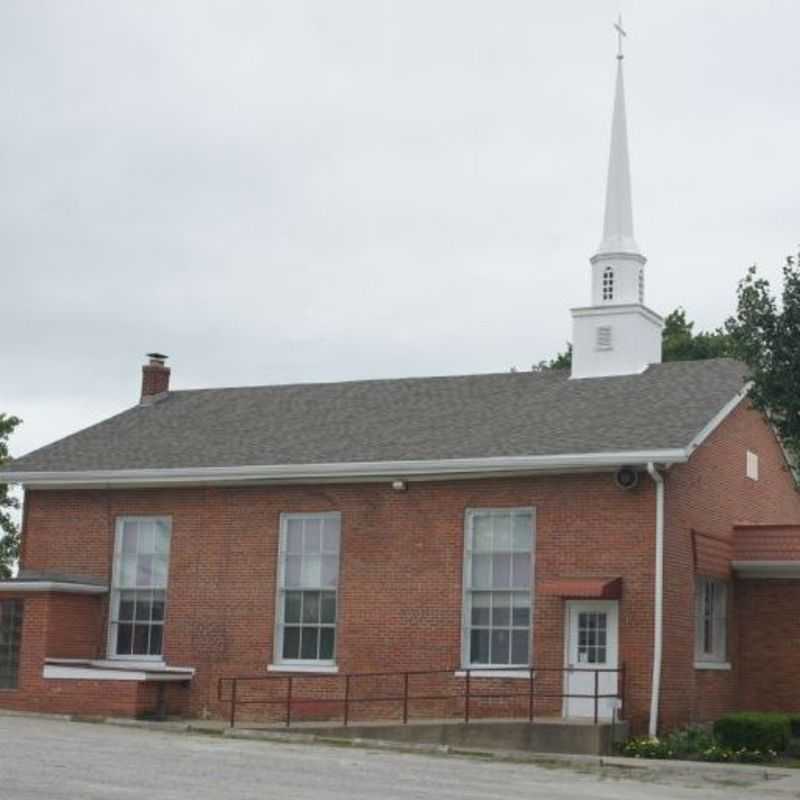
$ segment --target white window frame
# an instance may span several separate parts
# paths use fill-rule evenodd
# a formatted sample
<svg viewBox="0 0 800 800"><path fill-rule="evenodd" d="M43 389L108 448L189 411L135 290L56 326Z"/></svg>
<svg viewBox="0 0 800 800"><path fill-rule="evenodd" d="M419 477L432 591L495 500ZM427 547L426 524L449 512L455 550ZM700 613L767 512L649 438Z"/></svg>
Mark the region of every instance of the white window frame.
<svg viewBox="0 0 800 800"><path fill-rule="evenodd" d="M109 660L154 663L163 663L166 638L167 608L169 579L169 568L172 543L172 516L146 515L135 516L128 515L116 517L113 555L112 574L112 581L109 594L107 640L107 656ZM121 564L122 540L122 534L125 522L162 522L168 526L170 534L169 548L167 552L167 573L165 586L164 617L162 624L162 635L161 654L156 655L116 654L117 640L117 627L114 622L115 614L114 608L120 593L131 587L119 587L119 572Z"/></svg>
<svg viewBox="0 0 800 800"><path fill-rule="evenodd" d="M708 664L712 668L720 668L728 663L728 617L730 590L729 583L721 579L705 576L697 576L695 582L695 662L699 669ZM709 591L714 592L711 600L712 606L709 614L707 596ZM710 625L710 647L707 647L706 624Z"/></svg>
<svg viewBox="0 0 800 800"><path fill-rule="evenodd" d="M464 527L464 546L462 572L462 668L474 672L508 671L509 676L513 676L514 670L529 670L533 657L533 629L535 594L536 507L521 507L468 508L465 512ZM528 629L528 662L524 664L471 664L471 653L472 606L471 599L473 591L485 590L473 590L471 583L472 563L472 531L474 519L480 515L499 513L530 513L531 521L530 579L528 590L530 597ZM509 593L513 593L515 588L508 588ZM490 589L486 591L503 591Z"/></svg>
<svg viewBox="0 0 800 800"><path fill-rule="evenodd" d="M759 481L759 458L758 454L750 450L746 450L746 477L754 481Z"/></svg>
<svg viewBox="0 0 800 800"><path fill-rule="evenodd" d="M330 512L285 512L280 514L279 525L277 567L273 641L273 660L267 669L279 671L283 668L298 667L301 672L317 667L332 669L336 667L336 660L339 644L340 597L339 591L342 557L342 512L332 511ZM286 589L284 585L285 573L286 536L289 519L335 519L339 521L339 545L337 571L337 584L334 592L336 599L336 611L334 621L334 647L332 659L291 659L283 658L283 621L284 605L283 596ZM297 591L313 591L328 592L333 591L328 587L319 587L318 589L297 587Z"/></svg>

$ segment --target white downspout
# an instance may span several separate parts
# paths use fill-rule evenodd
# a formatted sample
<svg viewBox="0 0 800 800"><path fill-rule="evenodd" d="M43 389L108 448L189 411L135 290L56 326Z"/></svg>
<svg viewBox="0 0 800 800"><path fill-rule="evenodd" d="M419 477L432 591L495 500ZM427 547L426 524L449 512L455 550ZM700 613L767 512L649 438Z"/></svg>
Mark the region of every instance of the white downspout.
<svg viewBox="0 0 800 800"><path fill-rule="evenodd" d="M656 485L656 539L655 572L654 625L654 639L651 700L649 722L649 735L653 737L657 736L663 649L663 586L664 564L664 480L652 461L647 466L647 470Z"/></svg>

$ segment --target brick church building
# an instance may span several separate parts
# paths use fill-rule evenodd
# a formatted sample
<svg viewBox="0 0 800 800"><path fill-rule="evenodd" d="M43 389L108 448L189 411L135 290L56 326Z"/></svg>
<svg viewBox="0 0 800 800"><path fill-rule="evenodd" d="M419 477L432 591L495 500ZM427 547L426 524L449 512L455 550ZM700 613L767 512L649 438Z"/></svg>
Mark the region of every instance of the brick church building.
<svg viewBox="0 0 800 800"><path fill-rule="evenodd" d="M574 718L622 716L637 730L654 732L740 708L797 710L800 676L795 652L800 633L800 497L774 430L748 403L745 368L731 360L661 363L662 318L645 304L645 260L634 240L621 56L618 62L603 240L591 262L591 306L572 309L574 354L571 370L221 389L175 390L163 355L153 354L143 368L141 398L128 410L16 460L0 476L26 490L19 576L0 584L0 708L133 716L160 709L187 716L224 716L229 706L219 693L219 678L292 676L320 695L341 691L342 679L364 673L434 673L487 691L536 685L537 713ZM599 710L586 699L600 690Z"/></svg>

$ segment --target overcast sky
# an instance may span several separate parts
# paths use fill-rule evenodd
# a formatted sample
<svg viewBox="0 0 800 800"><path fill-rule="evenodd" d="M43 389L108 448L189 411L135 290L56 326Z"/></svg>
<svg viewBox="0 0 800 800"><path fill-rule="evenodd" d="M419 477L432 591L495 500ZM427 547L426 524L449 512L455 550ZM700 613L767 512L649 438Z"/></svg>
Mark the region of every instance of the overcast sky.
<svg viewBox="0 0 800 800"><path fill-rule="evenodd" d="M716 327L733 309L736 281L754 261L772 278L799 240L797 163L800 138L800 5L794 0L641 1L389 0L173 2L5 0L0 6L0 227L3 275L0 410L24 417L11 449L19 455L137 402L144 353L156 349L170 355L174 388L498 371L527 367L561 349L570 334L569 308L589 302L589 262L601 233L616 46L612 23L621 7L629 33L625 64L637 240L648 259L648 305L665 314L681 303L701 327Z"/></svg>

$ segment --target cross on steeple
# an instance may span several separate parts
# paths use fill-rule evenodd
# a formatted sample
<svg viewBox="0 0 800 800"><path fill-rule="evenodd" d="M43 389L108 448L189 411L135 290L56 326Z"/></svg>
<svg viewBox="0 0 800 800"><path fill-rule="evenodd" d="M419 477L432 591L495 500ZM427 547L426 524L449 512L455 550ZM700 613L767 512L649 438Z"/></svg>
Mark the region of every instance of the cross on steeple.
<svg viewBox="0 0 800 800"><path fill-rule="evenodd" d="M623 37L628 36L622 25L622 15L619 13L618 21L613 25L617 32L618 44L618 48L617 59L624 59L623 48Z"/></svg>

